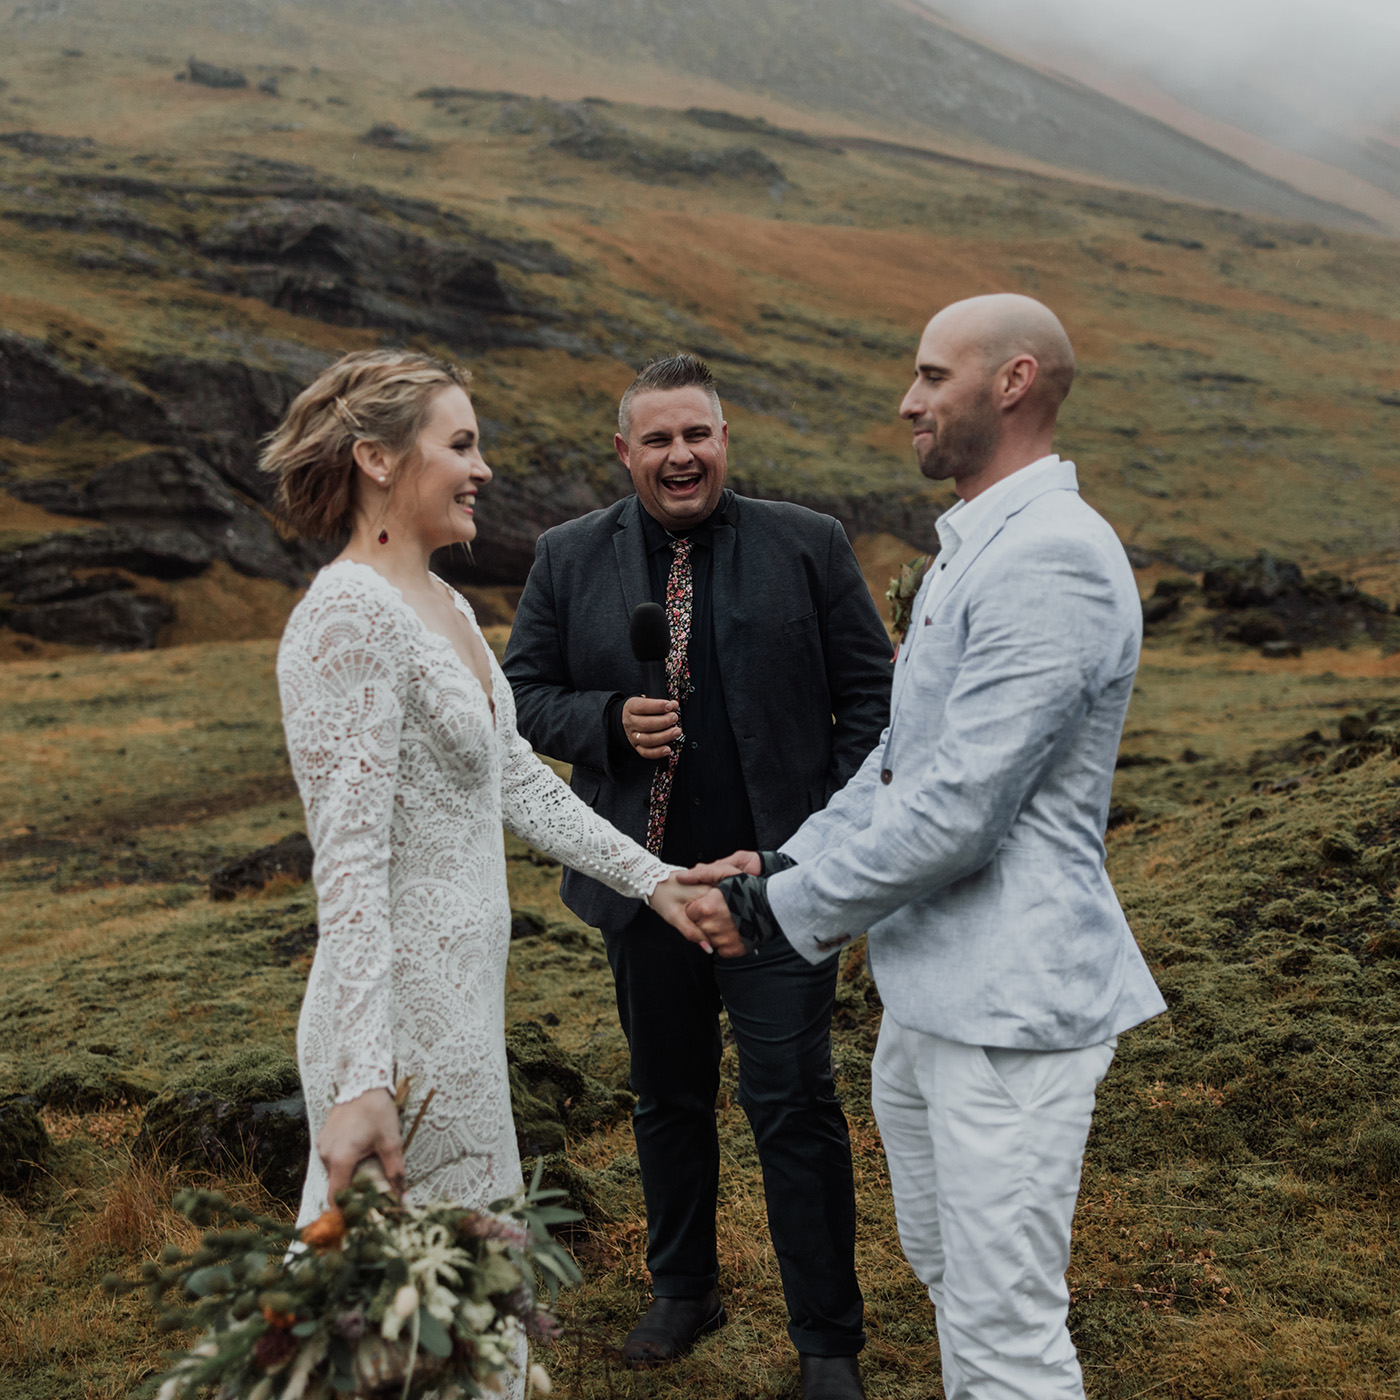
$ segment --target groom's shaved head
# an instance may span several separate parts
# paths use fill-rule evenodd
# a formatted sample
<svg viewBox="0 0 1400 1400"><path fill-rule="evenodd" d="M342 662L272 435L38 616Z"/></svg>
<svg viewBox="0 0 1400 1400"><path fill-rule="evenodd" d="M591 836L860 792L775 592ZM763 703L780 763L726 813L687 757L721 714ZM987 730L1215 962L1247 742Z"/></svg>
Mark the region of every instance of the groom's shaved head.
<svg viewBox="0 0 1400 1400"><path fill-rule="evenodd" d="M916 376L899 409L915 430L913 444L923 474L933 480L954 480L965 500L1000 478L1050 452L1057 413L1072 384L1076 361L1067 335L1055 314L1035 299L1010 293L974 297L945 306L925 326L916 355Z"/></svg>
<svg viewBox="0 0 1400 1400"><path fill-rule="evenodd" d="M976 351L990 375L1019 355L1030 355L1037 363L1036 381L1026 399L1052 419L1069 392L1075 373L1075 354L1061 322L1049 308L1033 298L1017 294L991 294L962 300L945 307L930 321L925 333L961 350Z"/></svg>

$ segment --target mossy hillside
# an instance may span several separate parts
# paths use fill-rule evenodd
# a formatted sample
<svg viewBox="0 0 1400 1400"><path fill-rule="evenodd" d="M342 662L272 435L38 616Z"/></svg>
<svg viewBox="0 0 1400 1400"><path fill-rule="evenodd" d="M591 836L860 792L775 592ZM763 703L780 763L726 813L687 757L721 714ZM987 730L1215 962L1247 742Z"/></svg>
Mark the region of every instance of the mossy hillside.
<svg viewBox="0 0 1400 1400"><path fill-rule="evenodd" d="M577 498L579 510L626 489L610 448L616 397L641 357L680 346L711 356L733 423L732 473L745 491L798 497L927 545L928 523L946 496L917 477L895 409L908 379L919 326L935 306L958 295L1010 287L1037 293L1061 311L1080 351L1081 377L1064 416L1062 450L1078 459L1086 493L1132 545L1191 566L1264 547L1315 563L1390 547L1396 329L1395 244L1385 240L1259 220L1031 175L985 171L853 147L843 154L756 131L751 140L785 171L781 199L762 181L677 178L655 183L552 144L551 132L507 120L514 98L485 94L436 103L388 80L326 71L307 83L302 130L273 132L263 94L216 94L223 120L241 121L239 155L213 136L204 97L144 78L150 118L108 121L128 99L116 65L91 64L82 107L58 107L22 73L7 74L37 128L84 135L74 124L106 122L102 144L0 149L0 202L6 212L4 324L48 343L65 358L133 373L152 357L173 354L284 369L382 339L383 330L327 323L216 288L206 252L211 231L273 192L333 187L399 231L550 248L569 274L501 262L498 271L558 345L481 348L435 344L472 361L490 458L503 478L529 484L522 499ZM142 444L84 440L71 427L38 444L0 444L0 455L22 476L78 473ZM732 140L666 108L617 103L595 109L628 138L706 152ZM406 156L361 142L377 102L432 147ZM142 269L112 264L135 250L148 259Z"/></svg>

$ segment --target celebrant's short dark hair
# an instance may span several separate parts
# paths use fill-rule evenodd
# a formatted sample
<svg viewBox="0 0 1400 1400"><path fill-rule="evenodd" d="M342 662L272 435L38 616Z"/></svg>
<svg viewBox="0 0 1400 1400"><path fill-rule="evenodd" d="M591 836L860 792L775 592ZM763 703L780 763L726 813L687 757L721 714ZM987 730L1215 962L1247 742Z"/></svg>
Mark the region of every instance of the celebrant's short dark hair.
<svg viewBox="0 0 1400 1400"><path fill-rule="evenodd" d="M682 353L650 360L622 395L618 411L618 429L623 438L629 438L632 400L640 393L652 391L666 391L694 387L702 389L711 401L717 419L722 420L723 414L713 375L706 363L697 356Z"/></svg>

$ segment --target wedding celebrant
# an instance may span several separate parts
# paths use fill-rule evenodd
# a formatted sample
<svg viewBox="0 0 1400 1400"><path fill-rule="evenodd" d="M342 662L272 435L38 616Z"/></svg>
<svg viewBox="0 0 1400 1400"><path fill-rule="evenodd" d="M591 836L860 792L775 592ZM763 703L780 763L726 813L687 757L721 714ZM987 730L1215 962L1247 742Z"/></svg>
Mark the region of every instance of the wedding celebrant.
<svg viewBox="0 0 1400 1400"><path fill-rule="evenodd" d="M477 495L490 480L464 370L413 352L373 351L346 355L299 395L264 449L260 465L277 478L280 513L299 532L312 539L350 538L337 558L318 573L288 621L276 661L287 746L314 847L319 939L298 1024L297 1051L313 1144L298 1223L315 1221L365 1157L377 1156L391 1182L414 1204L443 1200L479 1208L521 1189L521 1169L512 1119L504 1031L504 985L511 924L501 826L628 899L647 902L683 924L682 905L695 891L678 885L666 863L620 832L573 795L516 732L514 699L465 599L428 570L433 549L475 538ZM409 1111L433 1097L406 1154L392 1091L404 1075L413 1080ZM510 1393L523 1397L523 1353Z"/></svg>
<svg viewBox="0 0 1400 1400"><path fill-rule="evenodd" d="M693 356L678 355L648 364L621 398L615 446L636 492L612 506L544 532L519 606L504 664L515 693L521 731L540 752L572 764L572 787L587 803L672 865L711 861L740 847L779 845L850 778L886 722L891 671L889 642L839 522L795 505L741 498L726 488L728 429L710 371ZM855 1206L847 1126L835 1094L830 1045L837 965L814 965L782 941L739 963L713 959L679 935L636 898L570 871L561 885L566 904L605 935L637 1100L634 1125L646 1207L653 1303L623 1343L627 1362L643 1366L674 1360L726 1319L717 1280L716 1223L719 1157L715 1110L722 1046L719 1011L725 1008L739 1055L739 1100L750 1120L762 1166L768 1218L807 1400L854 1400L862 1394L856 1357L864 1342L862 1300L854 1270ZM643 601L664 605L670 622L669 699L642 699L643 671L629 645L629 617Z"/></svg>
<svg viewBox="0 0 1400 1400"><path fill-rule="evenodd" d="M1056 417L1074 376L1073 349L1057 317L1027 296L980 296L945 307L927 325L917 351L915 380L901 404L923 475L953 482L961 499L936 524L941 547L920 588L896 666L889 726L855 777L774 854L744 850L693 879L741 869L687 909L702 938L744 967L742 932L761 958L790 948L819 967L863 930L884 1013L872 1070L872 1101L887 1156L902 1247L934 1303L947 1400L1083 1400L1082 1374L1066 1324L1071 1227L1096 1089L1110 1064L1119 1034L1166 1009L1106 876L1104 836L1114 765L1141 644L1141 608L1130 566L1114 530L1079 497L1075 467L1051 451Z"/></svg>

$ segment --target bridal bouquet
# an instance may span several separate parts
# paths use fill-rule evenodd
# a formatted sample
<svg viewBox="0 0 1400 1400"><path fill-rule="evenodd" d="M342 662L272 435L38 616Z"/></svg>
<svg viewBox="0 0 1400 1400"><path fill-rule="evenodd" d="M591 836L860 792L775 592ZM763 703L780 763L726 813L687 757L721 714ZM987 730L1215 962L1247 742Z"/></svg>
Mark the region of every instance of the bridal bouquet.
<svg viewBox="0 0 1400 1400"><path fill-rule="evenodd" d="M112 1293L147 1287L152 1305L161 1306L172 1289L177 1300L160 1315L161 1331L198 1327L204 1335L159 1381L156 1400L182 1400L214 1386L219 1400L331 1400L331 1396L412 1400L431 1392L445 1400L484 1396L524 1369L525 1340L554 1338L560 1330L551 1310L558 1284L578 1281L572 1257L548 1235L548 1226L579 1218L575 1212L547 1203L558 1191L541 1190L538 1166L530 1188L481 1212L442 1202L418 1208L400 1203L363 1170L337 1204L301 1231L234 1205L219 1191L183 1191L176 1196L176 1207L207 1232L199 1249L189 1256L173 1245L143 1267L140 1282L109 1276L103 1284ZM532 1389L547 1393L551 1384L542 1366L531 1365L528 1374ZM549 1303L537 1296L536 1271L546 1279Z"/></svg>

